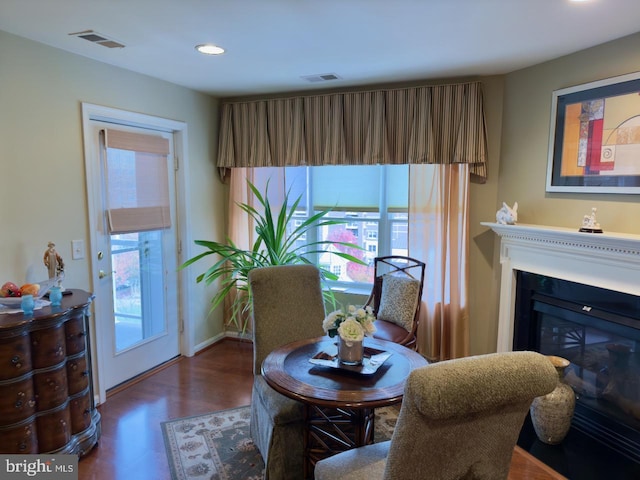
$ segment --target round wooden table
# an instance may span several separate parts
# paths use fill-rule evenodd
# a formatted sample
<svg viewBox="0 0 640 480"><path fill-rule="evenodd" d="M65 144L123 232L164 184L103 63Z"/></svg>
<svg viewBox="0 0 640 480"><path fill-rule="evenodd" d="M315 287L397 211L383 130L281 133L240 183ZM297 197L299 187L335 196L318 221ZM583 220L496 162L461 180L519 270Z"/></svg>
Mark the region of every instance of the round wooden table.
<svg viewBox="0 0 640 480"><path fill-rule="evenodd" d="M305 478L311 478L316 462L339 452L369 444L374 443L374 408L401 403L406 379L412 370L428 364L427 360L414 351L395 343L365 337L365 352L383 351L392 354L371 374L358 373L353 367L325 366L310 363L310 359L323 356L329 358L336 354L336 340L325 336L291 343L274 350L265 359L262 366L262 375L270 386L284 395L303 403L305 412Z"/></svg>

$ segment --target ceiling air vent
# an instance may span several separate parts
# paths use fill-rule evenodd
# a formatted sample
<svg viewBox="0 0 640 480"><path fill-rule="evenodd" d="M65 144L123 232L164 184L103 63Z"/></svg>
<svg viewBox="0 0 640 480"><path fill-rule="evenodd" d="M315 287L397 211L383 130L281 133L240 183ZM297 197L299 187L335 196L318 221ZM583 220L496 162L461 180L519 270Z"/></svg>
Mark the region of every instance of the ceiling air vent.
<svg viewBox="0 0 640 480"><path fill-rule="evenodd" d="M124 48L125 45L104 35L103 35L92 30L86 30L81 32L69 33L69 35L78 37L83 39L103 46L109 48Z"/></svg>
<svg viewBox="0 0 640 480"><path fill-rule="evenodd" d="M304 76L300 77L307 81L313 83L329 81L341 79L342 78L333 73L330 73L326 74L321 74Z"/></svg>

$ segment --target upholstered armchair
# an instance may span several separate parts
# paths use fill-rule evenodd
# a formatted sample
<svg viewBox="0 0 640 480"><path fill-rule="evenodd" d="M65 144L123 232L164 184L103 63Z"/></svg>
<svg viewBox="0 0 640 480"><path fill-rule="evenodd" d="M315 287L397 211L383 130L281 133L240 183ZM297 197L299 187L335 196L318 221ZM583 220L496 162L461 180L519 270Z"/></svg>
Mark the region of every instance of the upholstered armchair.
<svg viewBox="0 0 640 480"><path fill-rule="evenodd" d="M395 342L415 350L417 347L416 340L425 270L425 263L410 257L402 256L387 256L374 258L374 281L372 291L366 305L371 306L377 318L375 338Z"/></svg>
<svg viewBox="0 0 640 480"><path fill-rule="evenodd" d="M265 461L265 478L273 480L300 480L303 476L303 404L286 397L272 389L261 376L261 366L264 359L270 352L283 345L294 341L323 335L322 322L325 314L319 269L311 265L287 265L253 269L248 276L253 302L253 327L254 379L251 404L250 435Z"/></svg>
<svg viewBox="0 0 640 480"><path fill-rule="evenodd" d="M471 357L441 362L416 369L410 374L405 387L405 393L392 440L347 451L318 462L315 467L315 480L412 480L416 478L429 478L441 480L458 480L462 479L489 480L507 479L513 450L532 400L553 390L557 381L557 374L551 362L543 355L533 352L510 352Z"/></svg>

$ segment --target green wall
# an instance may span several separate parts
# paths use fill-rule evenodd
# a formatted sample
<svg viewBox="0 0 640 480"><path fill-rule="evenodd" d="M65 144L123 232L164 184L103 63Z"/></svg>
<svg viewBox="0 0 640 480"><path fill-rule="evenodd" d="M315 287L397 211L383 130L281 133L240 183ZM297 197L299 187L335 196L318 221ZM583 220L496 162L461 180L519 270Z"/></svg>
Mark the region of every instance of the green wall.
<svg viewBox="0 0 640 480"><path fill-rule="evenodd" d="M640 33L511 73L504 77L504 92L499 171L489 173L494 179L497 172L498 197L493 206L494 213L504 200L510 205L518 201L518 223L566 227L579 229L584 215L590 213L592 207L598 207L597 218L605 232L640 233L640 198L636 195L549 193L545 192L549 139L552 92L556 90L624 74L640 71ZM478 299L471 304L473 329L496 332L500 273L498 236L481 226L472 241L479 247L477 253L492 264L492 275L477 271L472 277L472 290L479 284L492 283L491 295L484 300ZM495 335L472 339L474 354L495 349ZM495 216L486 213L479 221L495 221ZM482 321L481 327L475 319Z"/></svg>
<svg viewBox="0 0 640 480"><path fill-rule="evenodd" d="M0 210L0 283L10 280L17 283L46 278L47 272L41 261L48 242L53 240L66 265L65 287L91 290L88 219L83 149L81 103L86 102L185 122L188 126L189 197L191 220L189 227L194 238L224 239L226 188L217 180L216 166L218 101L207 95L56 49L0 31L0 192L2 203ZM223 331L220 315L208 317L209 293L194 281L191 296L194 319L194 344L205 342ZM87 251L85 260L71 260L71 239L84 239Z"/></svg>

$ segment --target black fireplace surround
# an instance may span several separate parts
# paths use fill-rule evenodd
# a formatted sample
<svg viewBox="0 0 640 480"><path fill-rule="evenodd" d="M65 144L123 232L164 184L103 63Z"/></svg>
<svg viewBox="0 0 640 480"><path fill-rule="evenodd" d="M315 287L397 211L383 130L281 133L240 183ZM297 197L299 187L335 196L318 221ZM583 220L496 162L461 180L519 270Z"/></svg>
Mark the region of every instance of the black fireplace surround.
<svg viewBox="0 0 640 480"><path fill-rule="evenodd" d="M518 271L517 276L513 350L535 350L546 355L555 355L571 360L571 365L565 371L565 380L576 392L576 407L570 432L560 445L549 446L537 439L529 418L526 422L519 440L519 445L570 479L640 479L640 297L526 272Z"/></svg>

